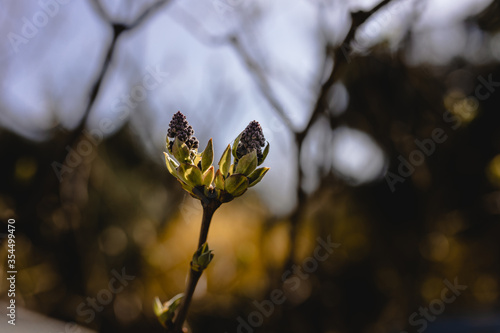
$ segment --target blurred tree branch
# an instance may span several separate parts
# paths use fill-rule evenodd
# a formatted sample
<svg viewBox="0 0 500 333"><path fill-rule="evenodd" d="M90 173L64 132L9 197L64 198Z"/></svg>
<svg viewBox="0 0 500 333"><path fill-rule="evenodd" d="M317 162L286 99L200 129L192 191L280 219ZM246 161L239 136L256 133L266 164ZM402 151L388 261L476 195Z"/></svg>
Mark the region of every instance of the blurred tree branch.
<svg viewBox="0 0 500 333"><path fill-rule="evenodd" d="M157 9L170 1L162 0L157 2L142 13L135 21L130 24L126 25L118 23L113 23L98 0L94 0L93 3L97 12L113 29L113 34L112 39L105 51L105 56L96 78L93 82L89 91L89 97L84 109L83 115L75 128L59 140L56 140L56 146L51 154L44 157L45 161L42 165L35 189L22 203L20 208L21 216L26 215L23 219L28 221L33 220L29 215L48 193L57 194L61 204L67 224L71 226L75 225L71 212L66 211L65 207L71 207L75 200L73 192L65 193L69 195L63 195L62 190L61 183L53 172L52 161L58 161L65 162L71 152L70 148L74 149L80 141L83 135L87 120L94 106L101 89L104 79L107 73L115 51L118 39L122 36L123 32L131 30L137 27L145 21ZM59 239L54 243L54 247L64 248L67 253L71 253L72 260L76 263L79 254L78 247L78 238L82 237L71 227L67 234ZM71 272L67 273L79 277L84 276L78 271L79 266L71 267ZM36 225L29 229L38 230L39 226ZM84 173L84 177L88 177L88 173ZM81 163L74 168L81 167ZM79 279L76 284L82 283ZM72 173L74 176L77 172Z"/></svg>
<svg viewBox="0 0 500 333"><path fill-rule="evenodd" d="M87 120L99 94L104 78L108 72L109 66L116 48L117 42L123 32L133 30L141 24L158 9L169 2L169 0L162 0L158 1L144 11L131 23L127 25L113 22L102 6L99 0L93 0L92 2L97 13L104 20L113 28L113 35L112 40L106 50L105 57L97 76L91 87L89 94L89 98L81 118L74 130L69 133L54 150L53 156L47 156L47 160L51 161L65 161L69 152L65 149L68 147L74 147L78 143L86 124ZM40 186L36 186L39 190L33 193L29 200L26 201L26 207L32 207L39 202L44 193L56 187L58 178L53 176L53 169L49 161L41 172L40 182Z"/></svg>
<svg viewBox="0 0 500 333"><path fill-rule="evenodd" d="M140 25L157 9L168 2L170 0L160 0L148 8L134 20L131 24L115 23L106 12L99 0L94 0L93 3L97 13L113 28L113 35L112 40L107 49L105 58L98 76L91 89L89 100L82 118L78 126L73 132L72 140L70 140L70 144L75 142L82 131L84 130L86 121L94 105L102 85L105 76L108 70L111 60L116 49L116 43L123 32L129 31L134 29Z"/></svg>
<svg viewBox="0 0 500 333"><path fill-rule="evenodd" d="M297 155L296 165L297 179L298 179L296 188L297 196L297 204L289 216L290 224L290 240L291 244L289 254L284 267L291 267L295 260L295 247L298 225L300 222L305 205L307 196L303 188L304 178L304 172L300 163L302 155L303 143L308 133L312 126L321 114L328 109L328 94L334 83L338 81L342 68L350 62L350 52L346 53L349 49L350 45L354 38L359 27L369 19L372 15L392 1L393 0L384 0L368 12L360 11L351 13L351 26L342 43L334 48L330 45L326 45L326 58L329 54L333 54L333 59L334 64L327 80L322 84L311 115L305 127L302 131L294 131L295 140ZM335 123L331 117L327 115L331 122Z"/></svg>
<svg viewBox="0 0 500 333"><path fill-rule="evenodd" d="M67 158L66 146L74 147L78 142L86 125L87 120L100 92L104 79L108 71L110 63L116 49L117 42L120 37L125 31L129 31L134 29L143 23L154 12L159 8L169 2L169 0L161 0L144 10L132 23L128 24L114 23L105 10L99 0L93 0L92 2L96 11L100 17L110 25L113 29L113 36L111 42L107 48L105 53L105 57L98 74L89 92L89 98L82 116L78 124L75 129L71 131L69 135L56 151L55 158L56 161L63 161ZM52 170L52 167L47 167L47 178L47 182L50 182Z"/></svg>
<svg viewBox="0 0 500 333"><path fill-rule="evenodd" d="M279 100L274 93L263 69L243 45L240 38L236 33L225 36L212 36L191 14L180 11L183 21L176 17L177 21L199 41L210 46L217 46L230 44L240 58L263 95L294 136L297 154L296 164L297 180L296 190L298 203L288 217L291 225L290 232L290 238L291 244L289 256L285 263L285 268L293 265L295 254L294 247L298 225L302 217L302 213L306 203L306 194L303 188L304 178L304 172L301 167L302 147L307 134L320 115L324 114L328 107L329 90L339 79L342 70L350 61L350 45L354 39L358 28L362 25L373 15L393 0L384 0L368 11L360 11L351 13L351 26L344 39L339 45L325 45L325 62L331 60L335 63L325 82L319 85L319 91L310 117L302 131L296 128ZM334 126L338 123L327 114L330 121ZM187 20L190 24L185 24Z"/></svg>
<svg viewBox="0 0 500 333"><path fill-rule="evenodd" d="M135 28L145 21L154 10L167 3L169 0L160 0L143 12L133 23L126 25L119 23L113 23L111 19L102 6L99 0L94 0L93 3L97 12L113 29L113 36L111 42L106 50L105 57L98 74L89 92L89 98L84 111L83 115L75 129L70 132L68 136L55 151L55 161L65 161L70 151L67 151L67 147L74 147L78 144L86 125L87 120L94 106L102 86L105 77L108 71L110 63L116 49L117 42L120 37L125 31L129 31ZM45 186L48 184L53 184L55 178L51 175L52 171L52 167L48 166L46 172L45 180L47 184L41 187L39 193L35 194L33 198L33 202L38 202L43 193L45 188L52 188L52 186Z"/></svg>

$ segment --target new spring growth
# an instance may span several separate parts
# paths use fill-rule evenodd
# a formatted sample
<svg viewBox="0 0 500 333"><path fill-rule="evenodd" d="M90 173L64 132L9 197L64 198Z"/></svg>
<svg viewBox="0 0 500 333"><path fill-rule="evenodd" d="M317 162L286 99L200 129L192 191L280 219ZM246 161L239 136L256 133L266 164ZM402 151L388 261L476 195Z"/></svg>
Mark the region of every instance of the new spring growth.
<svg viewBox="0 0 500 333"><path fill-rule="evenodd" d="M264 137L262 129L260 125L257 121L252 121L245 129L241 134L239 138L239 141L237 146L235 159L240 159L245 155L255 150L257 153L257 157L262 160L263 154L261 148L265 146L266 141Z"/></svg>
<svg viewBox="0 0 500 333"><path fill-rule="evenodd" d="M229 144L218 163L219 168L216 172L213 163L213 144L211 138L204 151L199 154L198 150L199 144L197 139L193 136L194 130L188 123L185 116L179 111L173 117L168 130L167 139L167 151L165 155L167 167L170 173L177 178L183 188L192 196L206 203L215 199L219 204L231 201L235 198L241 196L249 188L260 182L269 169L265 167L257 168L267 157L269 150L269 143L266 144L262 129L258 122L252 121L234 141L232 147Z"/></svg>
<svg viewBox="0 0 500 333"><path fill-rule="evenodd" d="M207 245L209 244L205 242L194 254L191 263L191 268L195 271L200 272L207 268L209 264L212 260L214 256L214 255Z"/></svg>
<svg viewBox="0 0 500 333"><path fill-rule="evenodd" d="M154 304L155 314L162 325L170 332L179 333L183 331L183 326L192 297L198 281L204 270L208 267L214 256L206 241L211 220L214 213L220 205L244 194L248 188L254 186L260 182L270 168L264 167L257 168L265 161L269 151L269 143L266 144L262 129L258 122L252 121L224 151L218 163L219 168L215 171L213 164L214 158L212 138L202 153L198 152L199 142L194 136L194 131L187 121L185 116L179 111L172 117L167 134L165 158L168 170L180 183L183 189L187 191L190 195L200 200L203 207L203 214L198 249L193 256L185 293L177 295L168 302L162 305L157 297Z"/></svg>
<svg viewBox="0 0 500 333"><path fill-rule="evenodd" d="M175 316L175 311L179 306L184 295L182 294L178 294L169 301L162 304L158 297L156 297L153 303L153 310L159 321L165 328L170 329L173 327L173 320Z"/></svg>
<svg viewBox="0 0 500 333"><path fill-rule="evenodd" d="M188 123L185 116L179 110L173 117L170 122L167 134L167 137L172 138L172 139L177 138L188 146L189 149L197 149L199 146L199 141L193 136L194 132L193 128ZM171 141L169 146L170 151L172 148L173 141Z"/></svg>

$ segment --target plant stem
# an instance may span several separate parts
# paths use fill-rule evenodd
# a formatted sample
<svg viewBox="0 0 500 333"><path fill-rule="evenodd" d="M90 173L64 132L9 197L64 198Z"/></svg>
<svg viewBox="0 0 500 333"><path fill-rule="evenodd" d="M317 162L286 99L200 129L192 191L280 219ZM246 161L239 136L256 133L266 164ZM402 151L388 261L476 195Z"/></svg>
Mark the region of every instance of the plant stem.
<svg viewBox="0 0 500 333"><path fill-rule="evenodd" d="M183 326L196 286L203 272L194 271L191 267L189 274L188 280L182 301L181 302L177 316L175 320L173 333L182 333ZM215 200L206 201L202 201L203 210L203 214L198 245L197 250L206 242L212 217L216 210L221 204Z"/></svg>

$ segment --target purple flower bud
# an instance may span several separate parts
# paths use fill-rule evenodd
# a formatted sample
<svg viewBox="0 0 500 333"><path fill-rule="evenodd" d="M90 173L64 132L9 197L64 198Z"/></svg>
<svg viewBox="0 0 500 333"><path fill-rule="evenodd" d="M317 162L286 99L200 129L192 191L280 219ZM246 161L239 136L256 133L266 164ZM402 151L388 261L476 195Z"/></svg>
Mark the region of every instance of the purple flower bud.
<svg viewBox="0 0 500 333"><path fill-rule="evenodd" d="M173 115L172 119L169 124L169 127L167 132L167 136L173 139L175 138L183 142L185 142L189 149L196 149L199 147L199 143L197 139L193 137L194 131L191 125L187 121L185 116L179 111ZM170 143L169 149L172 150L173 140Z"/></svg>
<svg viewBox="0 0 500 333"><path fill-rule="evenodd" d="M242 133L240 139L236 152L238 159L249 153L253 150L256 150L258 159L263 157L262 149L265 145L266 140L263 134L262 128L258 122L254 120L248 125Z"/></svg>

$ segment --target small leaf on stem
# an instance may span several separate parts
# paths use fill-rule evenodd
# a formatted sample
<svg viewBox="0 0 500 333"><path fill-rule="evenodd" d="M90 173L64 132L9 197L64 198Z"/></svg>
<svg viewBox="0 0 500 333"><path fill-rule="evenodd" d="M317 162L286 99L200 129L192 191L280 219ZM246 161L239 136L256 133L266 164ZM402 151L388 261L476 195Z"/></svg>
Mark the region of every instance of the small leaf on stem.
<svg viewBox="0 0 500 333"><path fill-rule="evenodd" d="M241 174L235 174L228 177L225 181L225 191L232 195L233 197L237 197L241 195L247 190L249 183L248 178L245 176Z"/></svg>
<svg viewBox="0 0 500 333"><path fill-rule="evenodd" d="M213 145L212 140L211 138L208 142L207 146L203 152L202 155L201 164L202 168L202 172L204 172L212 165L213 161Z"/></svg>
<svg viewBox="0 0 500 333"><path fill-rule="evenodd" d="M262 167L257 169L248 176L249 186L247 187L251 187L254 186L261 181L264 176L269 170L271 168L266 167Z"/></svg>
<svg viewBox="0 0 500 333"><path fill-rule="evenodd" d="M257 166L257 154L255 150L252 151L252 152L243 156L238 162L235 172L236 173L247 175L247 176L254 171Z"/></svg>
<svg viewBox="0 0 500 333"><path fill-rule="evenodd" d="M202 174L199 168L195 166L190 164L185 164L183 163L178 167L177 172L181 180L182 180L187 184L193 187L194 187L202 185Z"/></svg>
<svg viewBox="0 0 500 333"><path fill-rule="evenodd" d="M204 172L203 176L203 180L202 181L204 186L209 187L212 183L214 179L214 174L215 174L213 165Z"/></svg>
<svg viewBox="0 0 500 333"><path fill-rule="evenodd" d="M220 161L219 162L219 168L224 177L228 174L231 163L231 149L230 145L228 145L221 157Z"/></svg>
<svg viewBox="0 0 500 333"><path fill-rule="evenodd" d="M168 154L164 152L166 164L168 170L173 176L177 177L177 174L176 169L178 166L178 165Z"/></svg>
<svg viewBox="0 0 500 333"><path fill-rule="evenodd" d="M242 131L236 138L233 143L232 150L232 154L236 161L237 158L237 154L236 154L238 146L242 133Z"/></svg>
<svg viewBox="0 0 500 333"><path fill-rule="evenodd" d="M190 162L190 154L189 149L185 143L176 138L174 141L172 149L172 153L179 163L185 163Z"/></svg>
<svg viewBox="0 0 500 333"><path fill-rule="evenodd" d="M216 188L220 190L224 190L224 178L220 170L220 169L216 171L214 182Z"/></svg>

